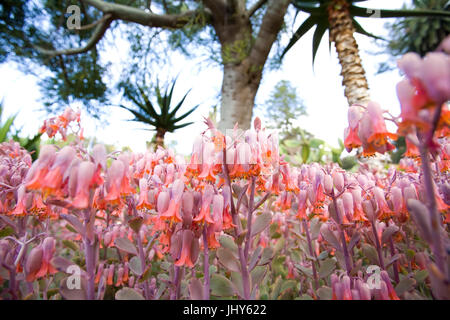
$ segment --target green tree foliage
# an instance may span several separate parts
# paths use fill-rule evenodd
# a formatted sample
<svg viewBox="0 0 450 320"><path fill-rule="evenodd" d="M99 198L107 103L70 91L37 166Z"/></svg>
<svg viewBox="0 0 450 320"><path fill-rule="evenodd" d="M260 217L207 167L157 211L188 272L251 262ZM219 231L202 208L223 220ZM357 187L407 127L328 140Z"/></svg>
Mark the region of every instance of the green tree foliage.
<svg viewBox="0 0 450 320"><path fill-rule="evenodd" d="M394 60L408 52L415 52L422 56L428 52L433 51L438 47L442 40L450 34L450 18L440 17L409 17L396 20L395 22L387 24L387 29L390 29L388 42L383 42L379 45L384 49L383 51L391 56L393 60L381 64L378 71L381 72L393 69L395 65ZM450 0L414 0L411 7L404 6L404 9L421 10L437 10L450 12Z"/></svg>
<svg viewBox="0 0 450 320"><path fill-rule="evenodd" d="M222 63L222 50L214 19L232 19L235 10L244 10L253 26L251 43L257 37L264 13L268 1L244 1L244 8L235 6L233 1L224 5L217 5L212 1L122 0L109 1L67 0L5 0L0 2L0 63L15 61L23 71L37 75L42 92L44 109L49 112L60 112L68 105L76 102L80 103L90 115L98 118L106 112L103 108L114 94L118 94L118 84L131 78L139 82L148 78L148 74L170 60L170 54L177 50L187 57L207 55L206 63L213 62ZM116 44L102 40L107 32L114 35L115 39L127 40L130 46L129 57L116 68L113 76L105 56L111 52ZM77 5L81 10L80 14L81 29L72 30L65 25L72 12L67 12L67 8L72 5ZM115 6L112 10L109 6Z"/></svg>
<svg viewBox="0 0 450 320"><path fill-rule="evenodd" d="M295 126L294 121L300 117L307 114L303 101L298 96L296 90L289 81L283 80L277 83L272 92L269 99L266 104L266 114L275 128L280 129L284 139L285 138L289 138Z"/></svg>
<svg viewBox="0 0 450 320"><path fill-rule="evenodd" d="M95 23L100 18L100 14L91 8L85 7L82 1L68 0L56 0L34 1L18 0L5 0L0 3L0 62L17 61L19 68L28 73L38 75L43 98L43 105L46 110L57 112L64 110L67 105L76 101L81 102L90 115L98 117L101 110L100 106L107 101L107 86L105 82L106 66L100 62L99 54L95 46L89 53L81 55L45 55L39 49L53 50L55 46L76 47L82 43L86 43L96 31L95 27L78 30L69 30L65 24L69 15L65 11L71 4L79 5L82 25L88 26Z"/></svg>
<svg viewBox="0 0 450 320"><path fill-rule="evenodd" d="M317 162L324 163L328 161L332 161L338 163L345 169L351 169L356 163L355 157L346 157L341 160L341 155L344 149L343 142L339 139L339 147L332 147L323 140L314 137L314 135L298 126L297 120L302 116L307 115L306 108L303 101L298 95L296 90L289 81L282 80L276 84L272 91L269 99L266 104L266 113L269 123L269 127L279 129L280 150L286 160L294 164Z"/></svg>
<svg viewBox="0 0 450 320"><path fill-rule="evenodd" d="M390 38L387 44L387 48L390 54L394 56L400 56L408 52L415 52L423 56L428 52L435 50L444 38L450 34L450 18L438 17L411 17L409 18L400 19L393 23L389 24ZM446 0L414 0L413 5L411 9L432 9L450 11L450 1Z"/></svg>

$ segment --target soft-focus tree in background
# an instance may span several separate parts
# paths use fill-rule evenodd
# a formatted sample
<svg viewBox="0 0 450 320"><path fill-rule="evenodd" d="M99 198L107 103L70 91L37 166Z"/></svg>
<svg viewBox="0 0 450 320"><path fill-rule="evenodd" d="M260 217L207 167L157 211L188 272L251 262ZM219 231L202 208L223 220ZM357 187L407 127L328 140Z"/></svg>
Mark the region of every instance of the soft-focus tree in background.
<svg viewBox="0 0 450 320"><path fill-rule="evenodd" d="M450 18L440 17L410 17L399 19L392 23L388 23L387 27L390 31L388 41L379 43L393 60L380 64L379 72L395 69L395 60L408 52L414 52L423 57L428 52L436 50L444 38L450 34ZM403 9L435 10L450 11L450 1L446 0L414 0L411 7L404 5Z"/></svg>

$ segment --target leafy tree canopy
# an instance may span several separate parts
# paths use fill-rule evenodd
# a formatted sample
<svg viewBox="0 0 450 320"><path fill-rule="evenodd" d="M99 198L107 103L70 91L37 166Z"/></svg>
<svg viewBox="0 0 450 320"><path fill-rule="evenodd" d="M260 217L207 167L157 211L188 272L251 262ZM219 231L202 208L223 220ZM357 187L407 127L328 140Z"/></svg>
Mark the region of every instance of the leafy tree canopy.
<svg viewBox="0 0 450 320"><path fill-rule="evenodd" d="M276 128L280 129L283 136L288 136L290 131L292 131L295 126L294 121L298 119L301 116L306 115L306 108L301 98L297 94L296 90L289 81L283 80L278 82L271 93L269 100L267 102L266 114L269 120Z"/></svg>
<svg viewBox="0 0 450 320"><path fill-rule="evenodd" d="M39 75L39 83L42 93L44 106L47 112L60 112L69 104L79 101L90 115L99 118L104 112L101 107L108 103L112 95L118 93L124 86L139 82L148 81L154 69L169 61L171 52L177 51L187 57L198 57L201 46L200 54L205 56L204 62L221 63L223 57L217 36L211 24L210 10L205 8L202 1L128 0L102 1L106 3L122 4L149 13L154 13L160 16L178 16L182 27L150 27L120 19L113 19L85 1L75 0L5 0L0 3L0 63L14 61L24 72ZM105 56L117 49L105 40L99 41L107 31L116 38L121 38L129 43L128 58L120 65L120 75L112 75ZM263 12L259 9L265 7L265 1L248 1L248 6L253 5L255 11L251 18L254 33L253 38L257 36L258 27L261 23ZM81 30L70 30L67 26L67 19L73 14L66 9L72 5L77 5L80 9ZM278 50L281 54L281 46L277 45ZM82 52L77 48L89 49Z"/></svg>

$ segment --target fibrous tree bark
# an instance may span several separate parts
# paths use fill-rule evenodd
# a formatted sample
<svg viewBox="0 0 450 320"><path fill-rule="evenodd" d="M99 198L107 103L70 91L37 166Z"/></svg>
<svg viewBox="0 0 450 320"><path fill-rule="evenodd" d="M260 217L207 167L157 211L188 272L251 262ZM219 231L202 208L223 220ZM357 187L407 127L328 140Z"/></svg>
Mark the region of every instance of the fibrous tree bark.
<svg viewBox="0 0 450 320"><path fill-rule="evenodd" d="M362 64L357 43L354 37L355 31L350 13L348 9L349 5L346 0L333 0L328 7L328 15L330 39L335 46L341 68L341 74L343 78L343 85L345 89L344 93L348 101L349 105L358 104L367 104L370 99L368 82L365 75L365 71Z"/></svg>

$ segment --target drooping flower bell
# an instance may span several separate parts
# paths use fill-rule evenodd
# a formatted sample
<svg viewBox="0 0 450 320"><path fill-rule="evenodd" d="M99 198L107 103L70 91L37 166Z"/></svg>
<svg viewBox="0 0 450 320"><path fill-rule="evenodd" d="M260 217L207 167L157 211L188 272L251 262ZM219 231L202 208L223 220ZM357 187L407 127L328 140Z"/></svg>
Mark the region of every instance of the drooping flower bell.
<svg viewBox="0 0 450 320"><path fill-rule="evenodd" d="M394 149L394 146L390 143L388 139L396 140L398 135L388 132L386 126L382 111L378 103L372 101L368 104L366 112L363 115L359 127L358 135L362 143L364 156L372 156L375 152L384 153Z"/></svg>
<svg viewBox="0 0 450 320"><path fill-rule="evenodd" d="M51 261L55 252L55 239L51 237L46 237L40 245L32 249L28 257L25 267L26 272L27 276L27 281L30 282L43 277L47 275L55 274L57 271L52 264Z"/></svg>
<svg viewBox="0 0 450 320"><path fill-rule="evenodd" d="M359 148L362 144L362 143L358 135L359 123L362 116L362 111L361 107L357 105L354 105L349 108L348 113L348 119L349 127L345 129L344 138L344 145L348 153L355 148Z"/></svg>

